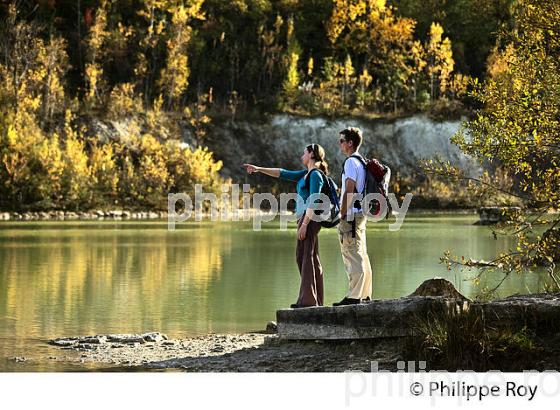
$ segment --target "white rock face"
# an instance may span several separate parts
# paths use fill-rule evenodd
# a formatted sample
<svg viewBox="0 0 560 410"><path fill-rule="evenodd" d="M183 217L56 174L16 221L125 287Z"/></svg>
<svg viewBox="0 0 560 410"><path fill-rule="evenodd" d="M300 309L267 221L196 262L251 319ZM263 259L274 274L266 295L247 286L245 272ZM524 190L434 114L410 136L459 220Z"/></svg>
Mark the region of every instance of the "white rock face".
<svg viewBox="0 0 560 410"><path fill-rule="evenodd" d="M409 175L418 169L420 159L430 159L437 155L474 175L480 174L480 168L471 158L461 153L459 149L450 142L450 138L460 129L461 121L436 122L424 115L417 115L392 121L371 121L352 118L331 120L324 118L310 118L287 115L276 115L264 122L243 122L216 124L208 141L210 149L216 153L216 157L224 160L224 174L238 180L243 176L240 166L243 162L253 162L258 164L291 168L300 168L299 158L305 146L313 142L324 146L333 175L340 173L344 158L339 151L338 140L340 131L349 126L356 126L362 129L364 137L364 144L360 151L367 156L377 158L391 167L395 176L396 171L403 175Z"/></svg>

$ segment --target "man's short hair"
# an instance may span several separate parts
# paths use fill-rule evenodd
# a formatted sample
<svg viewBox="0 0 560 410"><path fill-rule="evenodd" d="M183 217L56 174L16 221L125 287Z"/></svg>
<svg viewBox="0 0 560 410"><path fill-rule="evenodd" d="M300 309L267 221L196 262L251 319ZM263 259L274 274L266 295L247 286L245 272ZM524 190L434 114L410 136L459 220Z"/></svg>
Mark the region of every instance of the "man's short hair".
<svg viewBox="0 0 560 410"><path fill-rule="evenodd" d="M340 132L340 134L344 137L346 141L352 141L353 145L357 150L361 144L363 139L362 135L362 131L359 128L355 127L348 127Z"/></svg>

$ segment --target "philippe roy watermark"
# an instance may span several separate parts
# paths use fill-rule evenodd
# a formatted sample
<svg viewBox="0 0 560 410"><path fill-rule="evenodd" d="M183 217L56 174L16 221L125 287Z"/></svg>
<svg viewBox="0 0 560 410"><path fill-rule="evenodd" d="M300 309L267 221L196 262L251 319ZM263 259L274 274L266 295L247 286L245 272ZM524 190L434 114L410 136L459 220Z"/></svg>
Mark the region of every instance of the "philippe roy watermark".
<svg viewBox="0 0 560 410"><path fill-rule="evenodd" d="M397 371L380 370L378 362L374 360L371 364L371 372L346 372L345 399L345 405L349 406L359 403L363 404L365 400L380 396L399 397L419 397L419 400L429 400L434 405L451 400L460 405L470 402L485 402L494 398L505 398L530 402L539 397L556 398L560 393L560 374L555 371L538 372L534 370L525 370L521 374L503 373L499 371L492 371L481 373L467 370L451 373L446 371L432 370L426 371L426 362L402 361L397 362Z"/></svg>
<svg viewBox="0 0 560 410"><path fill-rule="evenodd" d="M282 193L277 196L271 193L252 193L250 184L243 184L241 190L239 184L226 184L221 187L221 193L205 192L202 185L196 183L195 188L194 201L188 193L168 193L168 229L172 231L176 229L176 224L187 221L194 217L194 221L201 221L207 216L212 221L253 221L253 230L260 231L263 223L272 221L278 217L281 230L286 230L289 222L296 222L299 216L292 211L294 203L297 210L313 206L315 212L311 214L311 220L319 222L327 220L331 213L331 199L324 193L312 194L305 200L296 193ZM413 196L410 192L406 194L401 204L393 193L389 193L386 198L380 194L368 194L364 196L358 193L349 194L348 203L359 201L363 210L369 210L373 201L378 202L377 211L374 215L367 211L363 211L369 221L377 222L386 219L389 206L396 221L389 224L389 231L398 231L403 223ZM350 214L348 220L352 220L354 215ZM266 212L260 212L264 208L269 210Z"/></svg>

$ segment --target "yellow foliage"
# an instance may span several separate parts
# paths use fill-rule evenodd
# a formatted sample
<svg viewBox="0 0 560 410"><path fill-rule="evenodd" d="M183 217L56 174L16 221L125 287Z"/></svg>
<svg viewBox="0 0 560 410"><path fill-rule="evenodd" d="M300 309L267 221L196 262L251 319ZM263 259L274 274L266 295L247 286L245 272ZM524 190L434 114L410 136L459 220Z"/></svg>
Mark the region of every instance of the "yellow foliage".
<svg viewBox="0 0 560 410"><path fill-rule="evenodd" d="M427 66L427 71L430 78L431 92L432 99L436 98L436 93L435 88L437 82L439 91L442 95L448 90L450 76L454 68L454 61L450 41L447 37L443 39L443 29L441 25L437 23L432 23L430 30L430 34L429 39L426 45L426 51L428 63Z"/></svg>
<svg viewBox="0 0 560 410"><path fill-rule="evenodd" d="M121 118L136 115L143 112L143 107L141 99L135 92L133 84L129 83L121 83L114 87L110 95L108 103L108 117L114 120L123 119Z"/></svg>
<svg viewBox="0 0 560 410"><path fill-rule="evenodd" d="M114 148L112 143L102 145L96 144L93 145L89 161L91 170L93 193L94 195L92 199L92 203L103 202L104 197L114 198L117 194L118 174L114 156L115 155Z"/></svg>
<svg viewBox="0 0 560 410"><path fill-rule="evenodd" d="M84 143L78 134L73 128L71 124L73 117L71 113L67 110L65 125L65 137L63 154L64 168L62 178L62 187L64 203L71 204L80 204L87 199L91 182L91 171L88 161L88 157L85 151Z"/></svg>
<svg viewBox="0 0 560 410"><path fill-rule="evenodd" d="M107 12L111 3L107 0L101 0L99 7L96 10L94 23L91 27L86 40L87 46L87 62L85 67L86 89L86 99L90 104L94 105L97 100L101 97L101 93L99 89L102 82L102 76L103 72L101 64L102 58L102 48L109 34L107 30Z"/></svg>
<svg viewBox="0 0 560 410"><path fill-rule="evenodd" d="M187 47L191 39L192 28L189 25L193 19L203 19L204 15L201 9L203 0L191 0L185 3L183 2L175 2L167 9L171 15L170 36L166 43L167 54L166 65L161 71L159 83L166 96L169 107L170 105L177 104L182 94L186 91L188 84L188 79L190 72L188 64Z"/></svg>
<svg viewBox="0 0 560 410"><path fill-rule="evenodd" d="M498 48L494 48L490 54L487 61L487 73L491 78L495 79L498 77L507 73L510 67L515 61L515 51L513 46L510 44L503 50L499 50Z"/></svg>

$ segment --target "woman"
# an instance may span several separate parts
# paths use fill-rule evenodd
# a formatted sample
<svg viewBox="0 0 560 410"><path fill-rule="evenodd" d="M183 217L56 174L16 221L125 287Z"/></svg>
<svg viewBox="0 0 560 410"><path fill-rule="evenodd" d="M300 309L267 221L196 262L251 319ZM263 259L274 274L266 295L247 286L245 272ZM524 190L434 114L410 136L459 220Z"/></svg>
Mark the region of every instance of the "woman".
<svg viewBox="0 0 560 410"><path fill-rule="evenodd" d="M296 215L298 219L296 258L301 278L300 290L297 302L290 307L297 308L323 305L323 273L319 257L318 236L321 226L318 222L311 219L315 207L315 203L307 204L307 200L310 195L321 193L324 182L321 172L310 172L317 168L325 174L328 174L328 165L325 159L324 149L319 144L311 144L304 149L301 160L306 169L298 171L290 171L278 168L266 168L248 164L243 164L249 174L259 172L273 177L280 178L296 182L297 193L303 201L296 201ZM307 178L309 178L309 183L306 183Z"/></svg>

